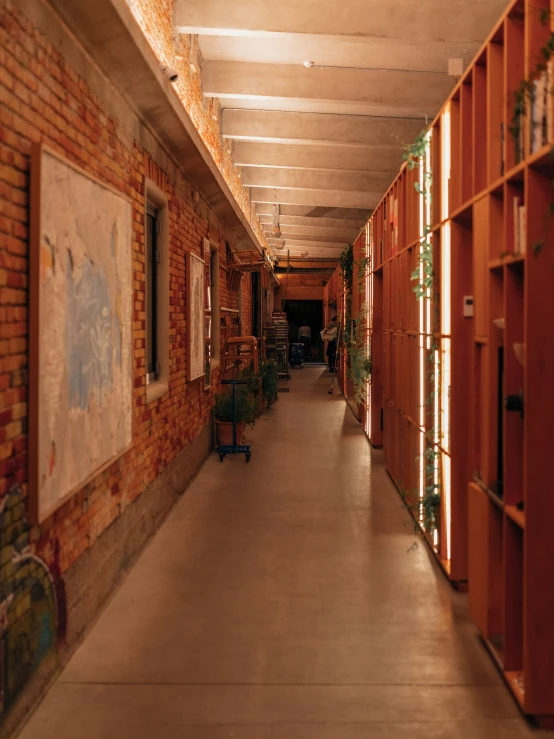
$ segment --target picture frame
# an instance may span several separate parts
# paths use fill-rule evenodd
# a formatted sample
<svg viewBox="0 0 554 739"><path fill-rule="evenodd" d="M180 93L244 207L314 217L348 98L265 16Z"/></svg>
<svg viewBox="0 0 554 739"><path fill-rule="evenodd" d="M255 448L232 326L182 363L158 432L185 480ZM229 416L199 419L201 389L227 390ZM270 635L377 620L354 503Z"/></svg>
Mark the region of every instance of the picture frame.
<svg viewBox="0 0 554 739"><path fill-rule="evenodd" d="M187 369L186 376L188 383L205 376L205 288L205 261L191 252L187 252L186 261L186 325Z"/></svg>
<svg viewBox="0 0 554 739"><path fill-rule="evenodd" d="M29 326L29 515L31 523L41 523L77 492L129 450L133 437L133 295L132 245L133 241L132 201L127 196L83 169L43 143L32 146L31 159Z"/></svg>

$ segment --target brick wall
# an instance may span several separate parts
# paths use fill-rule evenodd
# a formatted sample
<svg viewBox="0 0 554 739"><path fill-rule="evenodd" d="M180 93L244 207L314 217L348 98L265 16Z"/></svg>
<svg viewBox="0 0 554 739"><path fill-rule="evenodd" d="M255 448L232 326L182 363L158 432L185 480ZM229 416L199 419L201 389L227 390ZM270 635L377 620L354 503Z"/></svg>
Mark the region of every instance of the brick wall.
<svg viewBox="0 0 554 739"><path fill-rule="evenodd" d="M277 296L279 304L284 300L286 295L286 300L323 300L323 292L325 284L328 282L329 275L322 273L314 274L289 274L288 277L283 273L278 276L280 287Z"/></svg>
<svg viewBox="0 0 554 739"><path fill-rule="evenodd" d="M66 33L63 56L44 29L53 23L56 44L65 32L50 11L34 0L23 3L26 9L38 8L35 19L23 14L14 0L0 0L0 724L37 669L48 665L46 678L56 666L64 637L73 631L64 585L69 580L82 590L95 576L93 556L79 571L78 563L120 518L139 508L133 504L192 448L196 466L202 458L195 445L210 422L213 392L204 390L201 382L186 384L184 275L186 251L200 253L203 237L220 245L221 263L225 262L226 243L232 239L203 201L192 202L192 190L184 175L108 84L92 88L90 80L99 77L99 71ZM25 511L27 492L27 433L29 172L31 143L42 140L84 169L133 199L133 265L135 281L133 427L132 449L78 492L40 526L29 527ZM145 258L144 205L146 173L162 183L169 202L170 232L170 364L169 393L147 406L145 399L144 262ZM238 294L227 290L224 272L221 276L221 306L238 307ZM251 317L247 279L243 281L244 320L247 325ZM116 573L110 582L99 587L99 594L91 610L97 609L115 581ZM159 521L162 506L154 516L143 507L143 528ZM86 74L81 77L69 60L72 48ZM136 553L138 543L120 555L127 563ZM117 539L127 535L124 525ZM118 562L115 571L125 566Z"/></svg>
<svg viewBox="0 0 554 739"><path fill-rule="evenodd" d="M244 273L242 279L241 285L242 297L242 325L241 327L242 335L252 335L253 304L252 291L252 277L250 273Z"/></svg>
<svg viewBox="0 0 554 739"><path fill-rule="evenodd" d="M207 99L203 96L202 85L202 58L197 42L193 36L192 49L189 35L174 36L174 0L126 0L128 5L160 62L177 70L179 74L178 80L174 83L175 90L215 161L243 212L249 221L260 243L269 248L262 228L257 217L251 209L249 190L242 185L240 169L234 165L232 140L223 140L221 133L221 109L218 101L212 98ZM190 59L194 61L195 71L191 70Z"/></svg>

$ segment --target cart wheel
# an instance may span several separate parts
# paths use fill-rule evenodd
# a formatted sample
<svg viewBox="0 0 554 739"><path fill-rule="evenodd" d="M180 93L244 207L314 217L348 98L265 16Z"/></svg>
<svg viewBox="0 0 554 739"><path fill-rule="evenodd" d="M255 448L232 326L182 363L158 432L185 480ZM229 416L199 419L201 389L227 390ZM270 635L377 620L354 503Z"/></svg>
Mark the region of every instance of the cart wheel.
<svg viewBox="0 0 554 739"><path fill-rule="evenodd" d="M251 458L251 454L249 453L248 452L245 456L246 458L246 462L249 463Z"/></svg>
<svg viewBox="0 0 554 739"><path fill-rule="evenodd" d="M225 455L220 453L219 456L220 462L223 462Z"/></svg>

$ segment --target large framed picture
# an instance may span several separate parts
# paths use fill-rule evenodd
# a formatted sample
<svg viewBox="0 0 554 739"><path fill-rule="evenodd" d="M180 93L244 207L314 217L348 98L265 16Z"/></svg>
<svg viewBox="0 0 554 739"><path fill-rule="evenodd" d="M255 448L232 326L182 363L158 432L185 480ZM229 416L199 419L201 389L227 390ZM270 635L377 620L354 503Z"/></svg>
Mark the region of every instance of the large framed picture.
<svg viewBox="0 0 554 739"><path fill-rule="evenodd" d="M132 205L129 199L39 143L32 150L31 173L29 427L29 510L33 522L42 522L72 495L125 452L132 443L133 346Z"/></svg>
<svg viewBox="0 0 554 739"><path fill-rule="evenodd" d="M188 251L186 263L186 294L187 316L187 381L191 382L205 375L205 346L204 342L205 332L205 264L201 258Z"/></svg>

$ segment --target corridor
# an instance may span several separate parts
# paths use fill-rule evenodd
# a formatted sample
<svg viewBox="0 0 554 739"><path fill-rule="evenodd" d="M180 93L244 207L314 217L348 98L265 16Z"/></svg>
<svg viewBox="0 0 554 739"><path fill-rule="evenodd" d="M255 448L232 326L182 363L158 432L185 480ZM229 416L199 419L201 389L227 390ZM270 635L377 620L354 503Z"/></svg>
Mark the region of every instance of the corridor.
<svg viewBox="0 0 554 739"><path fill-rule="evenodd" d="M214 453L151 542L21 734L21 739L394 739L513 739L535 735L523 720L467 617L465 596L452 590L421 543L416 549L413 528L384 469L380 452L372 452L360 427L339 393L328 396L329 376L320 367L294 371L289 392L247 432L253 443L251 465L245 465L243 457L227 458L222 465Z"/></svg>

